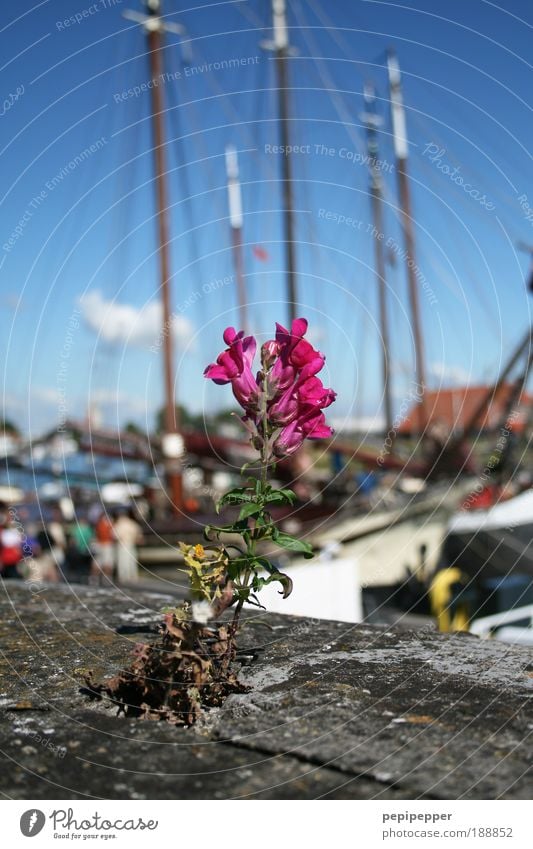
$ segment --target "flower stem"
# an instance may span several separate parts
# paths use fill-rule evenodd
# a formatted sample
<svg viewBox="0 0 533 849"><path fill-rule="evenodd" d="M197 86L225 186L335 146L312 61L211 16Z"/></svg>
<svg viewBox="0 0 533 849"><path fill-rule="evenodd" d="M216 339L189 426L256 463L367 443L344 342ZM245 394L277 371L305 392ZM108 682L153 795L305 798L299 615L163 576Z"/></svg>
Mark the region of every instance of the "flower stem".
<svg viewBox="0 0 533 849"><path fill-rule="evenodd" d="M266 487L269 461L268 452L269 429L268 424L268 412L267 407L268 403L267 386L267 378L265 373L263 380L263 390L261 400L261 410L262 432L263 441L261 451L261 469L260 473L261 489L261 495L264 495Z"/></svg>
<svg viewBox="0 0 533 849"><path fill-rule="evenodd" d="M265 495L267 486L269 462L268 447L269 433L268 410L268 400L266 388L266 375L264 379L260 413L262 426L262 444L260 454L260 492L261 498ZM240 616L245 600L242 594L236 605L232 621L229 629L228 658L233 658L235 649L235 636L238 628ZM251 533L247 549L248 560L252 561L256 554L255 550L257 541L261 538L261 529L256 527ZM247 590L250 578L253 574L252 566L246 566L242 577L241 590Z"/></svg>

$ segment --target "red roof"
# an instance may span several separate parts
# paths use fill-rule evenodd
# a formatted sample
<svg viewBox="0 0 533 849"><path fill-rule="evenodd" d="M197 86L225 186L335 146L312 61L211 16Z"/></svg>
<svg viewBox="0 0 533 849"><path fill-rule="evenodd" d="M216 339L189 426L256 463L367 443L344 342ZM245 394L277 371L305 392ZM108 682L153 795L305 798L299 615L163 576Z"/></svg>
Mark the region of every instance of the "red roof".
<svg viewBox="0 0 533 849"><path fill-rule="evenodd" d="M426 392L426 414L428 418L427 425L443 424L451 430L462 431L469 422L490 387L482 386L459 387ZM485 418L481 415L475 426L488 430L498 428L504 415L505 405L514 388L512 384L504 384L491 399ZM527 424L528 410L533 401L533 394L522 393L519 403L510 412L508 424L515 432L521 432ZM419 431L416 411L419 404L414 404L396 432L406 435Z"/></svg>

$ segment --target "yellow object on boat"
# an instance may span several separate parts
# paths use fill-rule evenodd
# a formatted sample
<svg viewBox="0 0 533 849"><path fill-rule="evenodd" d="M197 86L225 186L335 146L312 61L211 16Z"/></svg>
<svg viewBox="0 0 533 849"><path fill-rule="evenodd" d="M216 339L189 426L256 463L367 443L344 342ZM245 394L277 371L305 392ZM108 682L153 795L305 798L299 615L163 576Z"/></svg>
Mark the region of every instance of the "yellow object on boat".
<svg viewBox="0 0 533 849"><path fill-rule="evenodd" d="M463 573L456 567L442 569L434 576L429 589L429 595L432 614L436 617L439 630L444 632L457 631L468 631L469 625L468 607L464 602L452 606L454 596L453 587L464 579Z"/></svg>

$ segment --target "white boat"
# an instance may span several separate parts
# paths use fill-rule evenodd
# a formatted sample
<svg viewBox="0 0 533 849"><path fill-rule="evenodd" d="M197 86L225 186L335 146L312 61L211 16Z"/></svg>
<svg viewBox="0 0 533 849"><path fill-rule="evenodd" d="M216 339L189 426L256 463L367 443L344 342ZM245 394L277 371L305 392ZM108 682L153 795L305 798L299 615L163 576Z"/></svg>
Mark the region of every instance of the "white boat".
<svg viewBox="0 0 533 849"><path fill-rule="evenodd" d="M502 576L514 573L533 575L533 490L530 489L505 501L498 503L487 509L463 510L453 515L448 525L443 554L447 565L458 567L472 578Z"/></svg>

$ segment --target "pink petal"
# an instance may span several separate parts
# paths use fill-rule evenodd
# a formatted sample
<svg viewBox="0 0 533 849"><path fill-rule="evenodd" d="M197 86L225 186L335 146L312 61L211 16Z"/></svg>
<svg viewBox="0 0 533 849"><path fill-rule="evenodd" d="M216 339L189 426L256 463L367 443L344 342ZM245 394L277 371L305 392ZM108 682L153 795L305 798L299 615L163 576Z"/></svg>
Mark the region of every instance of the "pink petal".
<svg viewBox="0 0 533 849"><path fill-rule="evenodd" d="M303 337L307 331L308 325L308 321L303 318L298 318L293 320L291 328L291 334L296 337Z"/></svg>
<svg viewBox="0 0 533 849"><path fill-rule="evenodd" d="M204 371L204 375L205 377L214 381L219 384L224 384L230 382L230 378L228 377L226 369L221 366L217 364L210 364Z"/></svg>
<svg viewBox="0 0 533 849"><path fill-rule="evenodd" d="M243 339L242 346L244 357L251 367L253 360L255 356L257 345L255 337L249 336Z"/></svg>
<svg viewBox="0 0 533 849"><path fill-rule="evenodd" d="M240 336L241 339L244 334L242 330L238 334L234 328L230 326L225 329L223 334L223 338L225 342L228 346L232 345Z"/></svg>
<svg viewBox="0 0 533 849"><path fill-rule="evenodd" d="M327 438L333 435L334 429L326 425L319 425L314 430L307 434L307 439L322 439Z"/></svg>
<svg viewBox="0 0 533 849"><path fill-rule="evenodd" d="M293 422L283 429L274 444L274 453L279 457L288 456L296 451L300 447L304 440L303 434L296 429L297 422Z"/></svg>
<svg viewBox="0 0 533 849"><path fill-rule="evenodd" d="M317 374L322 368L326 358L319 352L314 352L314 356L308 360L308 361L302 368L300 376L300 380L303 381Z"/></svg>

